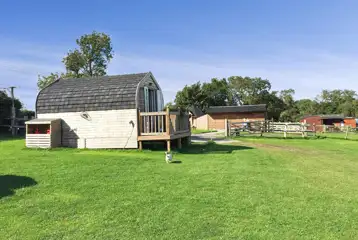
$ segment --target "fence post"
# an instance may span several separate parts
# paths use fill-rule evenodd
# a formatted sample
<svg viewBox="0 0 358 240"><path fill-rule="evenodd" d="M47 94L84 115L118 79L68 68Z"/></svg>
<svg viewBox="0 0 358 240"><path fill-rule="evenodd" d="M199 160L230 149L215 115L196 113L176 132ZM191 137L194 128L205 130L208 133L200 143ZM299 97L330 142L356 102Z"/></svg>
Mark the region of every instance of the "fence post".
<svg viewBox="0 0 358 240"><path fill-rule="evenodd" d="M226 137L230 136L228 134L228 121L225 117L225 137Z"/></svg>
<svg viewBox="0 0 358 240"><path fill-rule="evenodd" d="M168 107L166 110L166 131L167 135L170 135L170 121L171 123L170 118L170 110ZM170 140L169 143L168 151L170 151Z"/></svg>
<svg viewBox="0 0 358 240"><path fill-rule="evenodd" d="M285 124L284 131L284 138L287 138L287 124Z"/></svg>
<svg viewBox="0 0 358 240"><path fill-rule="evenodd" d="M313 130L314 136L316 136L316 125L317 124L313 123L312 132Z"/></svg>
<svg viewBox="0 0 358 240"><path fill-rule="evenodd" d="M303 138L305 137L304 124L305 123L301 123L302 139Z"/></svg>
<svg viewBox="0 0 358 240"><path fill-rule="evenodd" d="M348 139L349 127L348 125L346 128L346 132L345 139L347 140Z"/></svg>
<svg viewBox="0 0 358 240"><path fill-rule="evenodd" d="M137 109L138 123L139 126L138 131L139 131L138 134L140 136L143 130L142 121L140 113L140 111L141 110Z"/></svg>
<svg viewBox="0 0 358 240"><path fill-rule="evenodd" d="M304 127L303 125L304 132L304 136L307 137L308 137L308 135L307 128L308 130L307 126L307 122L308 121L304 120Z"/></svg>
<svg viewBox="0 0 358 240"><path fill-rule="evenodd" d="M228 127L228 136L231 137L231 124L229 120L227 121Z"/></svg>

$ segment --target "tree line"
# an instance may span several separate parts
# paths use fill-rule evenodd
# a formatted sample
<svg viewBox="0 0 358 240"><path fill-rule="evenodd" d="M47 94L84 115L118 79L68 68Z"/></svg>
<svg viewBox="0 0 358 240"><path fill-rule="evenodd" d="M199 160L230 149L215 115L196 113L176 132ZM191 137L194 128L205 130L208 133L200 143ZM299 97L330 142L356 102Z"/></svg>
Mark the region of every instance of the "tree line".
<svg viewBox="0 0 358 240"><path fill-rule="evenodd" d="M324 90L314 99L304 99L294 100L295 89L289 89L278 91L272 90L271 82L267 79L237 76L230 76L232 77L222 79L214 78L209 82L202 83L198 82L191 85L187 85L181 90L177 92L174 102L167 103L167 107L171 108L187 110L194 106L199 108L204 112L209 106L224 106L243 105L266 104L268 109L268 118L278 121L297 121L305 115L326 114L341 114L352 117L358 117L358 104L357 93L353 90Z"/></svg>
<svg viewBox="0 0 358 240"><path fill-rule="evenodd" d="M12 108L12 99L9 95L5 90L0 90L0 125L7 125L11 122ZM34 116L35 116L35 112L30 110L25 109L24 110L22 102L18 99L16 98L15 97L14 102L16 117L19 118L26 116L30 118ZM9 129L7 128L0 128L0 132L6 131Z"/></svg>
<svg viewBox="0 0 358 240"><path fill-rule="evenodd" d="M266 104L268 108L268 117L277 121L296 121L305 115L324 114L343 114L347 116L358 117L358 106L357 93L353 90L324 90L314 99L294 99L295 90L289 89L278 91L272 90L272 86L269 80L258 77L252 77L232 76L228 78L214 78L209 82L197 82L191 85L187 85L181 90L177 92L174 102L168 103L166 107L186 110L194 106L199 108L204 112L209 106L222 106ZM94 31L90 34L86 34L80 37L76 40L77 48L70 50L62 60L66 72L52 73L47 76L38 76L38 90L42 89L59 78L73 78L101 76L106 75L106 71L109 63L113 57L114 53L110 36L104 33L99 33ZM11 100L5 91L0 91L0 120L11 117ZM22 107L21 102L17 99L14 103L19 114Z"/></svg>

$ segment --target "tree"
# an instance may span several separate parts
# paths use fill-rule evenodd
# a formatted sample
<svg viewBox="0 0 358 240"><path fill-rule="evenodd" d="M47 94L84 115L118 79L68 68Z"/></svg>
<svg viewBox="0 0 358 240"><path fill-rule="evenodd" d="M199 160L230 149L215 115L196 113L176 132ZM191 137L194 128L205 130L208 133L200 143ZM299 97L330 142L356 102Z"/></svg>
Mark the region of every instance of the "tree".
<svg viewBox="0 0 358 240"><path fill-rule="evenodd" d="M0 124L6 118L11 118L12 99L11 98L6 92L7 91L0 91ZM14 103L17 116L22 106L22 104L19 99L15 99Z"/></svg>
<svg viewBox="0 0 358 240"><path fill-rule="evenodd" d="M206 108L207 106L207 96L203 93L200 82L190 85L186 85L182 90L177 92L174 102L177 107L183 109L181 110L186 110L190 107L194 106L199 108L202 110Z"/></svg>
<svg viewBox="0 0 358 240"><path fill-rule="evenodd" d="M237 105L236 98L234 94L234 93L230 87L228 82L225 78L221 79L214 78L208 83L203 83L201 87L202 93L206 98L205 100L206 104L205 103L206 107L211 106L218 106L233 105Z"/></svg>
<svg viewBox="0 0 358 240"><path fill-rule="evenodd" d="M213 78L210 82L201 84L200 82L190 85L186 85L182 90L178 92L174 101L176 106L182 109L186 110L191 107L197 107L204 112L208 107L213 106L236 105L236 98L226 79L221 79Z"/></svg>
<svg viewBox="0 0 358 240"><path fill-rule="evenodd" d="M51 74L47 76L43 76L39 75L37 85L39 90L43 89L44 88L60 78L65 78L67 74L61 73L55 72L57 73L51 73Z"/></svg>
<svg viewBox="0 0 358 240"><path fill-rule="evenodd" d="M163 111L166 111L167 107L168 108L171 110L177 110L178 108L173 102L169 102L164 106Z"/></svg>
<svg viewBox="0 0 358 240"><path fill-rule="evenodd" d="M295 93L296 92L292 89L286 89L288 90L284 90L280 91L280 98L282 101L284 105L284 106L280 115L280 121L289 122L293 122L298 120L299 112L295 101L293 96Z"/></svg>
<svg viewBox="0 0 358 240"><path fill-rule="evenodd" d="M79 49L70 50L67 54L62 61L65 65L66 73L52 73L48 76L38 76L38 86L39 90L43 89L46 86L53 82L59 78L68 78L70 77L75 78L86 77L101 76L106 75L106 71L108 64L113 57L113 50L111 42L111 38L107 35L103 33L99 33L94 31L94 32L90 34L86 34L77 39L76 42L79 48Z"/></svg>
<svg viewBox="0 0 358 240"><path fill-rule="evenodd" d="M76 78L78 78L84 75L85 74L81 73L81 69L83 69L85 65L85 59L80 51L76 49L77 50L71 51L71 49L66 57L65 56L62 62L64 63L67 71L67 73L72 73L72 75Z"/></svg>
<svg viewBox="0 0 358 240"><path fill-rule="evenodd" d="M98 33L94 31L92 34L85 34L75 41L79 47L79 50L69 51L67 55L63 60L66 67L67 72L71 73L78 77L83 76L101 76L106 75L106 71L108 64L113 57L113 50L111 42L111 38L107 35L103 33Z"/></svg>
<svg viewBox="0 0 358 240"><path fill-rule="evenodd" d="M26 109L21 109L20 112L19 116L22 117L26 116L30 118L35 117L35 111L30 110Z"/></svg>
<svg viewBox="0 0 358 240"><path fill-rule="evenodd" d="M356 112L355 103L357 96L356 92L353 90L341 90L337 89L335 90L323 90L320 95L317 96L316 100L318 103L317 112L323 114L346 114L350 116L355 114Z"/></svg>
<svg viewBox="0 0 358 240"><path fill-rule="evenodd" d="M260 78L254 78L237 76L228 77L229 83L237 98L237 102L241 105L254 104L258 104L262 103L263 99L269 95L271 88L271 84L269 80Z"/></svg>
<svg viewBox="0 0 358 240"><path fill-rule="evenodd" d="M295 104L298 110L300 117L302 117L306 115L312 115L316 114L318 108L318 104L315 100L307 99L301 99L297 101L296 102Z"/></svg>

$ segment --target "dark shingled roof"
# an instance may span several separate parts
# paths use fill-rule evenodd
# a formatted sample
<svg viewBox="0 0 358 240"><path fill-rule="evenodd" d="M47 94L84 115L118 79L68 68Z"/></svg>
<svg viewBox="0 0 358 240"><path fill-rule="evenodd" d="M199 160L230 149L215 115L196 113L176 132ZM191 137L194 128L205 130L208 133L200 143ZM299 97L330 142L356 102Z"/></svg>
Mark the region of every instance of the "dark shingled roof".
<svg viewBox="0 0 358 240"><path fill-rule="evenodd" d="M251 112L249 113L256 112L267 112L267 108L266 104L261 104L257 105L251 105L233 106L217 106L209 107L206 111L206 113L246 113Z"/></svg>
<svg viewBox="0 0 358 240"><path fill-rule="evenodd" d="M130 109L136 108L136 100L135 102L137 86L140 82L148 73L140 73L136 74L131 74L111 76L105 76L89 78L67 79L60 79L42 90L37 97L36 106L37 113L50 113L71 112L92 111L107 110Z"/></svg>
<svg viewBox="0 0 358 240"><path fill-rule="evenodd" d="M196 107L189 107L188 110L190 112L196 117L200 117L204 115L205 115L201 110L200 108Z"/></svg>
<svg viewBox="0 0 358 240"><path fill-rule="evenodd" d="M321 115L307 115L302 117L301 120L305 119L306 118L315 117L319 117L321 119L326 119L324 120L329 119L338 120L342 120L346 118L344 115L338 114L333 114L327 115L323 114Z"/></svg>

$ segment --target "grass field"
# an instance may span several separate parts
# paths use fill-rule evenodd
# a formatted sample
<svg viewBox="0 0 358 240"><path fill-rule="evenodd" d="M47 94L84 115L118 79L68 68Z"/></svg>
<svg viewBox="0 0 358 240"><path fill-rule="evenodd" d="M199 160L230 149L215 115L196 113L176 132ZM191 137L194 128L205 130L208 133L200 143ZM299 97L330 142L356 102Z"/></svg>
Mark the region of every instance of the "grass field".
<svg viewBox="0 0 358 240"><path fill-rule="evenodd" d="M221 145L194 145L190 148L174 155L176 164L165 164L163 151L104 151L66 149L46 150L24 149L24 140L0 141L0 239L355 239L358 234L358 142L333 139L261 139L239 138L243 139L237 146Z"/></svg>

